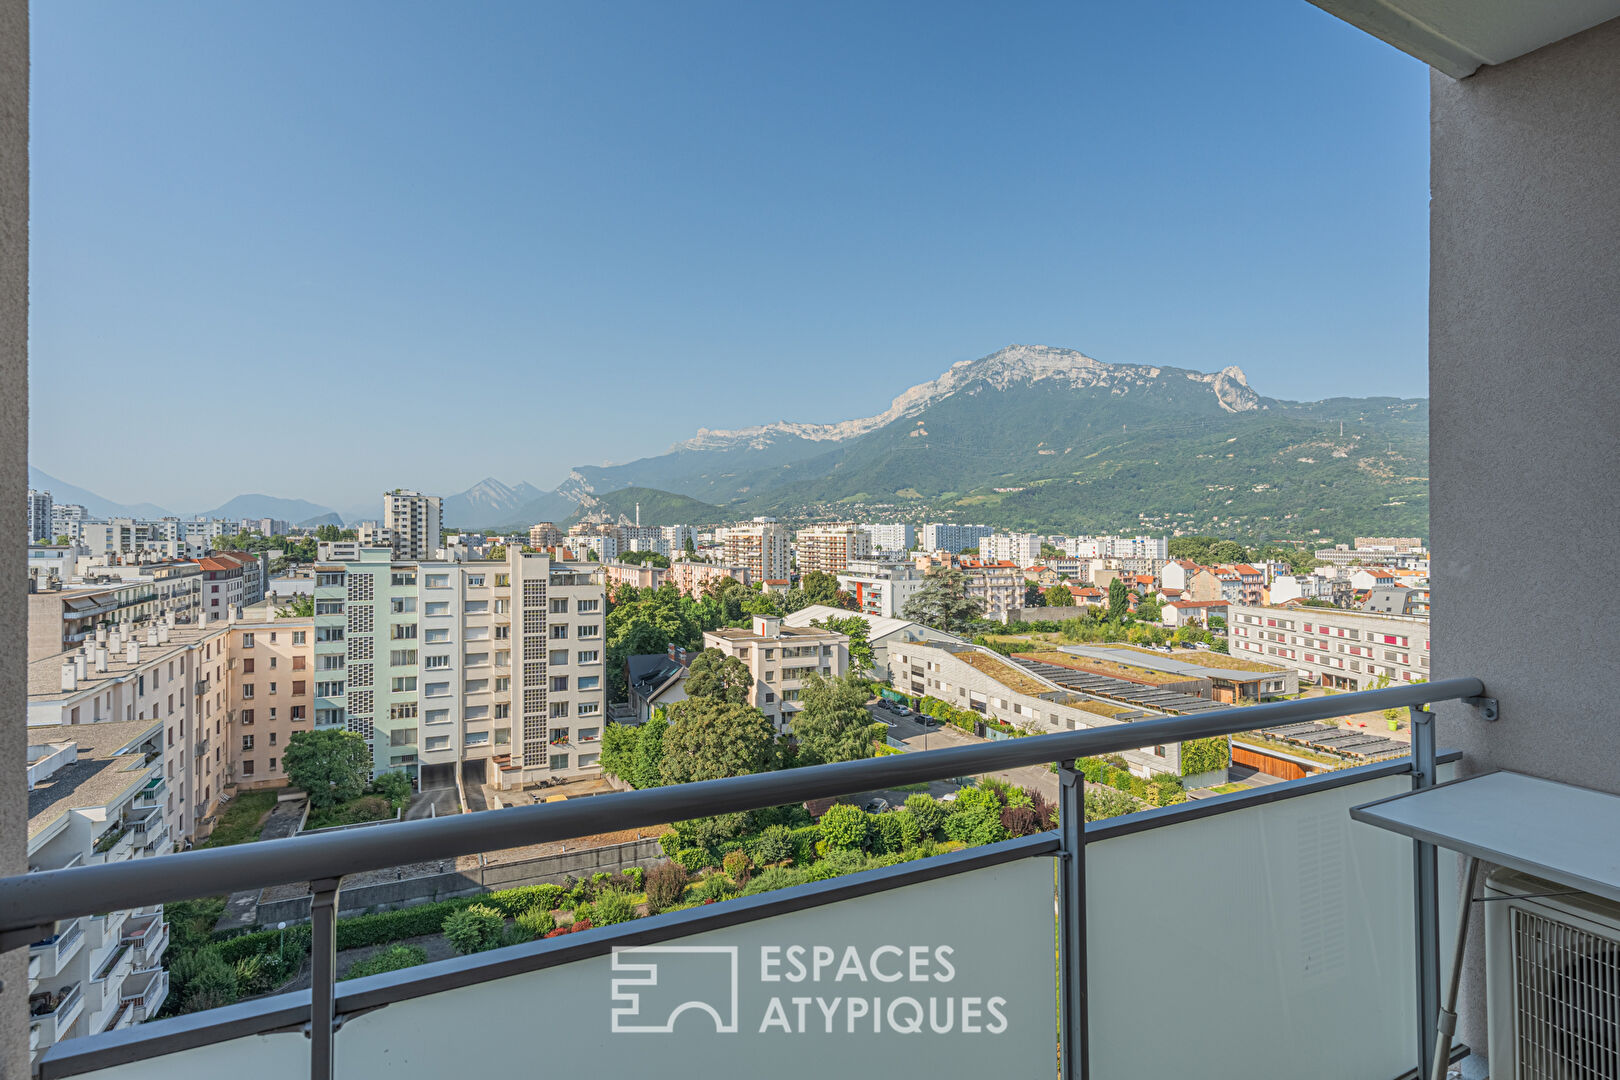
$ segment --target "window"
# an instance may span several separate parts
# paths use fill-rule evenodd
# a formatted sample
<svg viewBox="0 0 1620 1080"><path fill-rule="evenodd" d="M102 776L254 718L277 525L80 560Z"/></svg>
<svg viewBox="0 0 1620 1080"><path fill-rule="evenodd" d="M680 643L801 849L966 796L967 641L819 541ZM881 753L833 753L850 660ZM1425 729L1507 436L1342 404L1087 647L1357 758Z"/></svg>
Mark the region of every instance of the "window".
<svg viewBox="0 0 1620 1080"><path fill-rule="evenodd" d="M552 692L564 692L568 690L569 686L569 677L565 675L563 676L552 676L550 682L550 688Z"/></svg>
<svg viewBox="0 0 1620 1080"><path fill-rule="evenodd" d="M418 702L411 701L392 705L389 710L390 720L396 721L416 718L418 714Z"/></svg>
<svg viewBox="0 0 1620 1080"><path fill-rule="evenodd" d="M242 633L242 644L244 648L250 648L254 647L254 633ZM171 678L172 676L172 664L171 666Z"/></svg>
<svg viewBox="0 0 1620 1080"><path fill-rule="evenodd" d="M315 606L315 615L342 615L344 610L344 602L340 599L317 599Z"/></svg>
<svg viewBox="0 0 1620 1080"><path fill-rule="evenodd" d="M278 658L273 655L269 657L269 667L274 670L278 665ZM274 639L275 634L272 634L272 642Z"/></svg>
<svg viewBox="0 0 1620 1080"><path fill-rule="evenodd" d="M249 700L253 699L255 688L253 684L244 684L242 688L242 699Z"/></svg>
<svg viewBox="0 0 1620 1080"><path fill-rule="evenodd" d="M557 702L555 701L550 703L550 718L554 719L565 718L569 715L569 706L567 702Z"/></svg>
<svg viewBox="0 0 1620 1080"><path fill-rule="evenodd" d="M581 614L598 612L600 608L600 601L592 599L582 599L577 602L576 611Z"/></svg>
<svg viewBox="0 0 1620 1080"><path fill-rule="evenodd" d="M340 681L323 681L316 683L315 695L324 697L341 696L344 692L344 683Z"/></svg>
<svg viewBox="0 0 1620 1080"><path fill-rule="evenodd" d="M255 660L252 658L247 658L243 660L243 674L252 674L255 670Z"/></svg>
<svg viewBox="0 0 1620 1080"><path fill-rule="evenodd" d="M478 641L484 641L489 639L489 627L485 626L467 626L464 631L464 639L469 642Z"/></svg>
<svg viewBox="0 0 1620 1080"><path fill-rule="evenodd" d="M423 663L424 668L428 670L435 670L446 669L450 667L450 657L447 655L431 655L424 658Z"/></svg>
<svg viewBox="0 0 1620 1080"><path fill-rule="evenodd" d="M389 663L393 666L415 666L417 662L417 651L413 649L391 650Z"/></svg>
<svg viewBox="0 0 1620 1080"><path fill-rule="evenodd" d="M276 746L278 739L278 733L272 730L269 734L269 746Z"/></svg>
<svg viewBox="0 0 1620 1080"><path fill-rule="evenodd" d="M569 651L565 650L551 650L549 657L549 664L557 666L567 665L569 659Z"/></svg>
<svg viewBox="0 0 1620 1080"><path fill-rule="evenodd" d="M466 580L467 587L472 588L481 588L485 586L485 575L481 574L468 574Z"/></svg>
<svg viewBox="0 0 1620 1080"><path fill-rule="evenodd" d="M488 689L488 679L470 679L465 682L464 692L470 694L485 693Z"/></svg>
<svg viewBox="0 0 1620 1080"><path fill-rule="evenodd" d="M417 740L417 729L413 727L392 729L389 733L389 746L406 746L415 744Z"/></svg>
<svg viewBox="0 0 1620 1080"><path fill-rule="evenodd" d="M272 756L268 761L268 767L271 772L276 771L278 767L278 759Z"/></svg>
<svg viewBox="0 0 1620 1080"><path fill-rule="evenodd" d="M471 615L482 615L489 613L489 604L488 600L467 600L464 605L464 613Z"/></svg>
<svg viewBox="0 0 1620 1080"><path fill-rule="evenodd" d="M464 742L465 746L477 746L489 744L490 738L490 733L486 731L481 732L468 732L465 737Z"/></svg>
<svg viewBox="0 0 1620 1080"><path fill-rule="evenodd" d="M494 690L498 693L509 692L511 688L511 680L510 676L498 676L494 681Z"/></svg>
<svg viewBox="0 0 1620 1080"><path fill-rule="evenodd" d="M424 749L430 751L449 749L450 735L429 735L426 740Z"/></svg>
<svg viewBox="0 0 1620 1080"><path fill-rule="evenodd" d="M578 741L582 743L591 742L595 742L600 740L600 728L592 727L588 728L579 728Z"/></svg>
<svg viewBox="0 0 1620 1080"><path fill-rule="evenodd" d="M568 636L568 626L565 624L553 624L550 628L550 638L553 640L567 640Z"/></svg>
<svg viewBox="0 0 1620 1080"><path fill-rule="evenodd" d="M598 715L600 712L600 702L580 702L578 708L577 715L582 716L587 716Z"/></svg>
<svg viewBox="0 0 1620 1080"><path fill-rule="evenodd" d="M549 741L551 746L566 745L570 740L570 732L568 728L552 728L549 734Z"/></svg>
<svg viewBox="0 0 1620 1080"><path fill-rule="evenodd" d="M510 611L510 598L497 598L494 603L494 613L498 615L503 614L508 614Z"/></svg>
<svg viewBox="0 0 1620 1080"><path fill-rule="evenodd" d="M428 616L444 616L449 614L449 601L430 601L425 604L424 613Z"/></svg>
<svg viewBox="0 0 1620 1080"><path fill-rule="evenodd" d="M580 690L594 690L600 688L600 676L594 675L588 676L579 676L577 682L576 688Z"/></svg>
<svg viewBox="0 0 1620 1080"><path fill-rule="evenodd" d="M330 572L317 572L316 581L316 587L344 586L345 582L345 571Z"/></svg>
<svg viewBox="0 0 1620 1080"><path fill-rule="evenodd" d="M425 684L423 696L428 697L440 697L449 696L450 691L448 682L433 682ZM414 680L412 680L413 685L410 689L414 689Z"/></svg>
<svg viewBox="0 0 1620 1080"><path fill-rule="evenodd" d="M292 645L299 646L306 644L306 631L294 631L292 635ZM295 657L294 667L298 668L303 657Z"/></svg>
<svg viewBox="0 0 1620 1080"><path fill-rule="evenodd" d="M561 598L552 598L550 601L549 611L553 614L566 614L568 611L568 600L565 596Z"/></svg>
<svg viewBox="0 0 1620 1080"><path fill-rule="evenodd" d="M242 770L244 776L254 775L255 769L255 763L253 759L244 759L242 763Z"/></svg>
<svg viewBox="0 0 1620 1080"><path fill-rule="evenodd" d="M510 745L511 737L510 728L501 728L494 732L494 741L496 745Z"/></svg>
<svg viewBox="0 0 1620 1080"><path fill-rule="evenodd" d="M299 655L292 658L292 670L306 670L307 659L304 655Z"/></svg>
<svg viewBox="0 0 1620 1080"><path fill-rule="evenodd" d="M317 658L317 670L326 671L343 670L346 663L345 655L338 653L324 654Z"/></svg>
<svg viewBox="0 0 1620 1080"><path fill-rule="evenodd" d="M495 628L494 638L498 640L510 640L510 625L498 625Z"/></svg>
<svg viewBox="0 0 1620 1080"><path fill-rule="evenodd" d="M290 710L290 719L295 722L301 721L307 718L306 711L307 707L302 705L293 705Z"/></svg>
<svg viewBox="0 0 1620 1080"><path fill-rule="evenodd" d="M254 749L255 741L255 736L250 734L241 736L241 749L244 751L250 751Z"/></svg>
<svg viewBox="0 0 1620 1080"><path fill-rule="evenodd" d="M511 715L511 706L509 702L499 702L495 704L493 716L497 719L509 719Z"/></svg>
<svg viewBox="0 0 1620 1080"><path fill-rule="evenodd" d="M340 708L321 708L316 711L316 725L341 725L344 721L344 710Z"/></svg>
<svg viewBox="0 0 1620 1080"><path fill-rule="evenodd" d="M509 587L511 582L509 573L500 573L495 575L495 586L499 588L502 587Z"/></svg>
<svg viewBox="0 0 1620 1080"><path fill-rule="evenodd" d="M774 693L768 692L765 695L765 701L767 704L775 702L776 699Z"/></svg>
<svg viewBox="0 0 1620 1080"><path fill-rule="evenodd" d="M391 584L395 587L400 587L415 586L417 582L417 576L414 570L394 572L391 576Z"/></svg>
<svg viewBox="0 0 1620 1080"><path fill-rule="evenodd" d="M306 692L307 682L303 680L295 680L292 684L292 693L296 696L303 696ZM302 707L295 706L295 710Z"/></svg>
<svg viewBox="0 0 1620 1080"><path fill-rule="evenodd" d="M485 666L489 663L489 655L486 651L479 653L467 653L464 657L464 666L468 667Z"/></svg>
<svg viewBox="0 0 1620 1080"><path fill-rule="evenodd" d="M565 753L552 753L549 759L549 766L551 770L566 770L569 766L569 755Z"/></svg>
<svg viewBox="0 0 1620 1080"><path fill-rule="evenodd" d="M392 689L393 693L414 692L417 688L417 680L415 676L400 676L392 678Z"/></svg>
<svg viewBox="0 0 1620 1080"><path fill-rule="evenodd" d="M442 627L440 628L430 628L425 631L422 639L425 644L435 644L448 642L450 638L450 629Z"/></svg>
<svg viewBox="0 0 1620 1080"><path fill-rule="evenodd" d="M451 722L449 709L445 708L440 708L436 709L429 709L423 715L424 722L428 725L432 725L443 724Z"/></svg>
<svg viewBox="0 0 1620 1080"><path fill-rule="evenodd" d="M594 664L599 662L599 650L585 650L577 653L576 658L576 663L581 665Z"/></svg>
<svg viewBox="0 0 1620 1080"><path fill-rule="evenodd" d="M489 717L489 705L469 705L464 708L463 719L467 721L474 721L487 720Z"/></svg>
<svg viewBox="0 0 1620 1080"><path fill-rule="evenodd" d="M445 573L431 573L425 575L424 584L426 588L445 588L449 587L449 575Z"/></svg>
<svg viewBox="0 0 1620 1080"><path fill-rule="evenodd" d="M392 614L413 613L417 610L415 597L395 597L391 599L390 609Z"/></svg>
<svg viewBox="0 0 1620 1080"><path fill-rule="evenodd" d="M405 623L403 624L392 624L391 629L391 639L396 640L415 640L417 636L417 625L413 623Z"/></svg>
<svg viewBox="0 0 1620 1080"><path fill-rule="evenodd" d="M254 709L244 709L239 714L239 722L245 726L251 726L254 722Z"/></svg>
<svg viewBox="0 0 1620 1080"><path fill-rule="evenodd" d="M597 639L600 635L600 626L596 624L590 624L577 626L577 637L580 639Z"/></svg>
<svg viewBox="0 0 1620 1080"><path fill-rule="evenodd" d="M344 636L344 627L321 627L316 629L316 642L330 642L343 640Z"/></svg>

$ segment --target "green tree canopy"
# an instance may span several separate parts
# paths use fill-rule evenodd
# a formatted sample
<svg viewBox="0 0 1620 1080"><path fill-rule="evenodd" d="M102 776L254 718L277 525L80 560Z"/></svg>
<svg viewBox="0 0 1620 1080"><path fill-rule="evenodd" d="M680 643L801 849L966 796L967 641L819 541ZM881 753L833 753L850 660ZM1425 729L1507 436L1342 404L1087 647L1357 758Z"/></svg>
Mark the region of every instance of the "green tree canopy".
<svg viewBox="0 0 1620 1080"><path fill-rule="evenodd" d="M753 684L753 675L740 659L727 656L718 649L706 649L691 662L683 687L688 698L707 698L735 704L745 704Z"/></svg>
<svg viewBox="0 0 1620 1080"><path fill-rule="evenodd" d="M772 724L757 708L713 698L690 698L670 707L671 720L663 738L663 757L659 767L663 783L672 784L722 778L766 771L773 760L775 739Z"/></svg>
<svg viewBox="0 0 1620 1080"><path fill-rule="evenodd" d="M982 601L968 595L968 579L965 572L956 567L940 566L929 571L924 581L904 607L902 614L907 619L948 632L958 631L983 615Z"/></svg>
<svg viewBox="0 0 1620 1080"><path fill-rule="evenodd" d="M1122 579L1116 577L1110 582L1108 592L1108 620L1117 622L1123 621L1128 614L1129 606L1128 590Z"/></svg>
<svg viewBox="0 0 1620 1080"><path fill-rule="evenodd" d="M845 617L830 617L811 621L812 626L828 629L845 635L849 640L849 651L852 671L862 675L875 667L875 657L868 639L871 623L859 614Z"/></svg>
<svg viewBox="0 0 1620 1080"><path fill-rule="evenodd" d="M656 567L667 568L670 564L669 557L651 550L621 552L617 558L620 562L638 565L651 565Z"/></svg>
<svg viewBox="0 0 1620 1080"><path fill-rule="evenodd" d="M363 738L357 733L334 729L293 732L282 754L282 763L291 784L307 793L312 809L321 810L358 798L363 792L370 776L371 754Z"/></svg>
<svg viewBox="0 0 1620 1080"><path fill-rule="evenodd" d="M314 597L310 594L299 594L291 597L289 603L276 609L277 616L282 618L303 617L314 616Z"/></svg>
<svg viewBox="0 0 1620 1080"><path fill-rule="evenodd" d="M792 716L790 727L798 747L798 765L814 765L872 757L876 724L864 704L869 696L866 683L853 674L831 679L812 673L805 679L801 697L802 708Z"/></svg>
<svg viewBox="0 0 1620 1080"><path fill-rule="evenodd" d="M1075 599L1073 593L1068 587L1061 585L1053 585L1046 589L1044 595L1045 606L1052 607L1071 607L1075 605Z"/></svg>

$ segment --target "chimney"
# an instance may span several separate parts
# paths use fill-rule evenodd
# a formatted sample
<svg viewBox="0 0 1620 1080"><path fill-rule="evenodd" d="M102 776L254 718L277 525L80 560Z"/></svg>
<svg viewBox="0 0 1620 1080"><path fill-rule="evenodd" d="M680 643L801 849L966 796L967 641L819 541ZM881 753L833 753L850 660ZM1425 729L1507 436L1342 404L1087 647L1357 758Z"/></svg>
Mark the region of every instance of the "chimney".
<svg viewBox="0 0 1620 1080"><path fill-rule="evenodd" d="M76 677L80 680L85 679L87 674L88 659L84 651L81 651L73 657L73 664L75 669Z"/></svg>
<svg viewBox="0 0 1620 1080"><path fill-rule="evenodd" d="M63 664L61 672L61 689L65 691L72 691L77 689L77 676L76 665L71 661Z"/></svg>
<svg viewBox="0 0 1620 1080"><path fill-rule="evenodd" d="M165 615L165 625L172 629L176 624L176 613L174 608L169 608Z"/></svg>
<svg viewBox="0 0 1620 1080"><path fill-rule="evenodd" d="M100 645L105 645L108 640L108 634L106 626L99 626L96 630L95 639Z"/></svg>
<svg viewBox="0 0 1620 1080"><path fill-rule="evenodd" d="M156 647L159 643L157 627L149 627L146 632L146 645L150 647Z"/></svg>
<svg viewBox="0 0 1620 1080"><path fill-rule="evenodd" d="M170 635L170 627L165 623L158 626L156 631L158 644L168 644Z"/></svg>
<svg viewBox="0 0 1620 1080"><path fill-rule="evenodd" d="M670 660L676 660L676 647L674 643L670 643L667 647L667 655Z"/></svg>
<svg viewBox="0 0 1620 1080"><path fill-rule="evenodd" d="M95 670L99 673L104 673L108 671L108 649L103 645L97 647L95 651Z"/></svg>
<svg viewBox="0 0 1620 1080"><path fill-rule="evenodd" d="M125 654L125 662L132 665L139 663L140 655L140 644L131 637L126 647Z"/></svg>

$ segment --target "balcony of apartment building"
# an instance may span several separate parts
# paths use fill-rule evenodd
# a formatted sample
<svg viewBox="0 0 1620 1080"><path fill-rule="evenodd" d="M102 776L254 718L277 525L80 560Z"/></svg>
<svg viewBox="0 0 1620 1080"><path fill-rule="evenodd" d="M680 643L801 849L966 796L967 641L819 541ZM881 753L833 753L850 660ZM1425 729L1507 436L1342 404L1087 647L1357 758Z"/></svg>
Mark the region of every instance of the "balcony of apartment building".
<svg viewBox="0 0 1620 1080"><path fill-rule="evenodd" d="M120 941L133 949L133 968L140 970L155 966L160 962L169 940L169 925L160 914L152 914L141 916L127 917L121 928Z"/></svg>
<svg viewBox="0 0 1620 1080"><path fill-rule="evenodd" d="M66 971L70 963L86 944L85 921L82 917L61 922L52 935L30 946L29 953L29 975L31 980L47 981Z"/></svg>
<svg viewBox="0 0 1620 1080"><path fill-rule="evenodd" d="M67 1036L85 1008L81 982L74 982L54 989L30 991L28 1002L30 1050L36 1050L51 1046Z"/></svg>

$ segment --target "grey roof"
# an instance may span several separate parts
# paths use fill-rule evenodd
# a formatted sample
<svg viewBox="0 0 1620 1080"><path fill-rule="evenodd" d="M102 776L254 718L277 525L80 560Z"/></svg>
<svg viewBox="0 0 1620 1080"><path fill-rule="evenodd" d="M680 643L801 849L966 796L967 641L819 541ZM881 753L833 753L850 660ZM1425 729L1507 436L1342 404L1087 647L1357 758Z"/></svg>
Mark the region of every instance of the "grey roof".
<svg viewBox="0 0 1620 1080"><path fill-rule="evenodd" d="M1255 681L1285 674L1285 669L1280 667L1268 672L1257 672L1195 664L1166 655L1157 655L1132 649L1122 649L1103 646L1069 645L1060 647L1061 652L1136 666L1156 671L1196 678L1217 679L1229 682L1242 682Z"/></svg>

